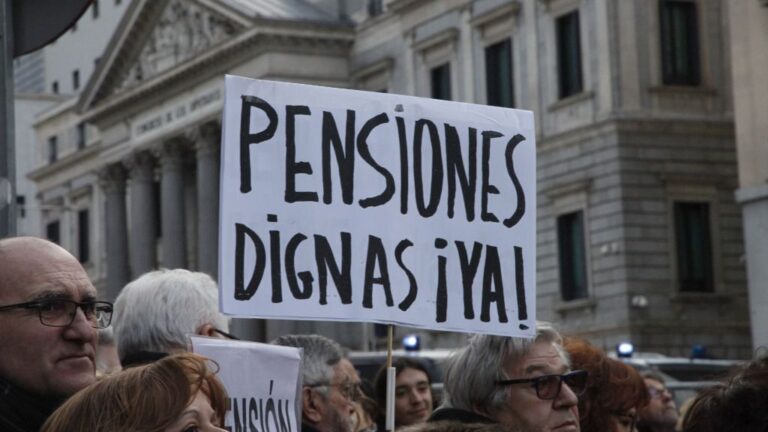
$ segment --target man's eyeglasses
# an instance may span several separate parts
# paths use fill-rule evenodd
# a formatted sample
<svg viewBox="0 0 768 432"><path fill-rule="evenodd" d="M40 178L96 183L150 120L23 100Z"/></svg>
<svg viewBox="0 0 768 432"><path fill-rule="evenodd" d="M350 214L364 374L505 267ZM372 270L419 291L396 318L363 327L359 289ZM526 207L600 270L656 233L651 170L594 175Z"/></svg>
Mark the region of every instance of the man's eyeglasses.
<svg viewBox="0 0 768 432"><path fill-rule="evenodd" d="M111 322L113 310L113 303L102 301L77 302L70 300L58 299L56 300L42 300L3 306L0 306L0 312L17 309L37 310L40 321L44 326L59 327L66 327L71 325L75 318L78 307L82 310L86 318L94 328L101 329L108 327Z"/></svg>
<svg viewBox="0 0 768 432"><path fill-rule="evenodd" d="M546 375L533 378L525 379L502 380L496 381L496 385L509 385L531 383L535 389L538 398L544 400L551 400L556 399L559 395L564 381L574 393L579 396L585 392L587 382L588 371L578 370L561 375Z"/></svg>
<svg viewBox="0 0 768 432"><path fill-rule="evenodd" d="M354 382L350 382L345 384L333 384L323 383L306 386L311 388L324 387L334 387L338 389L340 394L348 400L351 401L355 401L361 396L362 392L360 387L360 383Z"/></svg>
<svg viewBox="0 0 768 432"><path fill-rule="evenodd" d="M234 340L241 340L238 337L217 328L213 328L213 331L227 339Z"/></svg>

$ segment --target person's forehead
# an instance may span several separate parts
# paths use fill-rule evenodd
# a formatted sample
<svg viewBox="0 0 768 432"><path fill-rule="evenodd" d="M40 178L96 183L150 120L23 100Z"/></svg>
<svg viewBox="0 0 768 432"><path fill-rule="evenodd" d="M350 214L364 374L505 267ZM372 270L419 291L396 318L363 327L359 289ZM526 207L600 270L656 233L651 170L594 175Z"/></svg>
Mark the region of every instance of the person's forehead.
<svg viewBox="0 0 768 432"><path fill-rule="evenodd" d="M339 382L347 382L352 381L356 382L359 381L358 375L354 367L351 362L347 359L342 359L335 365L334 370L334 381Z"/></svg>
<svg viewBox="0 0 768 432"><path fill-rule="evenodd" d="M562 354L552 342L535 342L526 354L516 362L511 365L510 369L516 374L528 375L537 372L548 374L559 374L569 371L569 366L565 361Z"/></svg>
<svg viewBox="0 0 768 432"><path fill-rule="evenodd" d="M39 251L36 255L34 248L26 253L14 253L3 257L8 259L1 270L6 281L0 289L0 299L3 303L27 301L42 296L57 296L79 299L85 297L92 297L96 296L96 290L79 262L70 255L62 251Z"/></svg>
<svg viewBox="0 0 768 432"><path fill-rule="evenodd" d="M426 374L422 371L418 369L412 368L405 368L401 373L397 375L396 382L398 385L403 384L413 385L422 382L428 382L428 378Z"/></svg>
<svg viewBox="0 0 768 432"><path fill-rule="evenodd" d="M647 388L653 388L659 390L663 390L667 387L663 383L654 378L645 378L644 380Z"/></svg>

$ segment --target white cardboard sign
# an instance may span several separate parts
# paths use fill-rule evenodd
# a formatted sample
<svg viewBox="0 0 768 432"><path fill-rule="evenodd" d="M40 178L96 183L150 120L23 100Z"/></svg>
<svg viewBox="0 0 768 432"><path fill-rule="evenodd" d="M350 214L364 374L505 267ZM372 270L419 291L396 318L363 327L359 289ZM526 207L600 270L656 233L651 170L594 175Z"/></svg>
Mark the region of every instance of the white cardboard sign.
<svg viewBox="0 0 768 432"><path fill-rule="evenodd" d="M226 76L223 120L220 224L220 299L223 312L237 316L284 319L355 321L387 323L440 330L533 337L535 328L536 196L536 152L533 113L526 111L413 97L256 80Z"/></svg>
<svg viewBox="0 0 768 432"><path fill-rule="evenodd" d="M301 381L302 349L271 345L253 342L237 341L191 336L193 351L215 361L219 367L217 375L226 388L230 402L230 407L225 420L225 429L233 431L253 430L278 432L287 430L298 431L301 424Z"/></svg>

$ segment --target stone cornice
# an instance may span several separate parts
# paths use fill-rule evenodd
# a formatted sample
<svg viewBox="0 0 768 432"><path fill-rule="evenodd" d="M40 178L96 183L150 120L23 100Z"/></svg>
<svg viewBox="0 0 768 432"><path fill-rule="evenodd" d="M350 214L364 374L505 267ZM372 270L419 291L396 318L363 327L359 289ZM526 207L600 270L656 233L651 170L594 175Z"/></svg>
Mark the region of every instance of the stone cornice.
<svg viewBox="0 0 768 432"><path fill-rule="evenodd" d="M475 26L483 26L489 23L497 20L506 19L512 16L517 16L520 12L522 8L519 0L515 0L507 4L497 8L492 9L482 14L473 17L470 22L470 25Z"/></svg>
<svg viewBox="0 0 768 432"><path fill-rule="evenodd" d="M395 61L392 57L388 56L386 57L364 65L352 71L352 78L355 80L359 80L368 76L385 71L390 72L393 67Z"/></svg>
<svg viewBox="0 0 768 432"><path fill-rule="evenodd" d="M283 52L292 47L297 50L316 52L318 47L335 50L350 50L354 40L354 30L350 27L323 28L319 26L305 25L298 28L298 23L280 23L269 26L270 21L265 21L265 25L257 27L209 51L191 59L173 68L155 76L138 86L116 95L107 97L85 112L84 117L89 121L96 121L145 97L163 90L181 80L203 76L202 71L211 66L228 63L235 58L244 58L244 53L259 47L275 48L280 47ZM297 24L296 28L290 24Z"/></svg>
<svg viewBox="0 0 768 432"><path fill-rule="evenodd" d="M33 170L26 175L31 180L39 183L45 178L59 172L70 168L71 166L76 164L97 154L100 150L100 147L98 144L92 145L68 155L58 160L51 164L43 166Z"/></svg>
<svg viewBox="0 0 768 432"><path fill-rule="evenodd" d="M613 117L590 123L554 134L546 135L537 134L537 146L540 151L548 151L570 143L586 139L597 135L609 133L616 134L652 134L675 135L716 135L732 139L734 135L734 122L727 119L707 119L665 118L652 118L648 116L639 116L637 117Z"/></svg>
<svg viewBox="0 0 768 432"><path fill-rule="evenodd" d="M393 13L400 14L404 13L410 10L423 4L425 4L430 0L392 0L387 3L386 9Z"/></svg>

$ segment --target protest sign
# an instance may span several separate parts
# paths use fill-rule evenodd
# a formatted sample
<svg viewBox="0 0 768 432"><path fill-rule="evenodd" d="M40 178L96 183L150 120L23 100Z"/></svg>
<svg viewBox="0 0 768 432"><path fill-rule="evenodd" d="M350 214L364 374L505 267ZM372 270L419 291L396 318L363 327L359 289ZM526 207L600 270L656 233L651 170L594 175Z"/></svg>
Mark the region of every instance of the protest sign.
<svg viewBox="0 0 768 432"><path fill-rule="evenodd" d="M250 342L191 336L193 351L213 360L219 365L218 375L227 390L230 404L225 421L225 429L231 432L251 431L272 432L299 431L301 423L301 349Z"/></svg>
<svg viewBox="0 0 768 432"><path fill-rule="evenodd" d="M220 278L222 311L232 315L265 318L380 322L440 330L489 333L532 337L535 330L536 145L532 112L396 95L255 80L226 76L223 121L220 226Z"/></svg>

